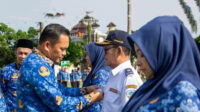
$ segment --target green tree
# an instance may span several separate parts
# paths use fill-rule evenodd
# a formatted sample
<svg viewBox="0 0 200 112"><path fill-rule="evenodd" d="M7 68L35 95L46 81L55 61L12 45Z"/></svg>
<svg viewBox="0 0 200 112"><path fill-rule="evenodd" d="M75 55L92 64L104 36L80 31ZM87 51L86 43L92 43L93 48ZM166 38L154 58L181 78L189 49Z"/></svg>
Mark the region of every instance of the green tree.
<svg viewBox="0 0 200 112"><path fill-rule="evenodd" d="M27 32L20 30L17 31L17 32L12 28L3 23L0 23L0 69L4 66L10 63L15 61L15 56L14 51L15 43L16 43L18 39L28 39L33 37L37 35L37 30L32 27L29 28Z"/></svg>
<svg viewBox="0 0 200 112"><path fill-rule="evenodd" d="M193 32L195 32L196 33L198 29L197 28L197 23L195 19L194 18L193 13L192 15L192 11L190 7L191 6L188 6L184 0L179 0L179 2L184 11L184 12L186 15L188 19ZM197 7L199 4L198 5L199 0L195 0L196 2Z"/></svg>
<svg viewBox="0 0 200 112"><path fill-rule="evenodd" d="M198 48L200 52L200 34L196 39L195 37L195 41L198 47Z"/></svg>
<svg viewBox="0 0 200 112"><path fill-rule="evenodd" d="M66 57L65 55L64 60L68 60L76 66L81 63L83 63L85 54L86 54L84 46L86 45L86 42L84 40L77 42L72 42L72 41L70 38L69 47L67 50Z"/></svg>

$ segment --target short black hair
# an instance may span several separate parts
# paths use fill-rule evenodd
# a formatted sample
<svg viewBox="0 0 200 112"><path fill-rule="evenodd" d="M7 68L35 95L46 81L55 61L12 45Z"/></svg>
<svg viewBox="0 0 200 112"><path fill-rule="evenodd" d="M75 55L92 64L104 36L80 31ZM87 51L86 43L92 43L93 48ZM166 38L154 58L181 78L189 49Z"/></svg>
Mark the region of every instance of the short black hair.
<svg viewBox="0 0 200 112"><path fill-rule="evenodd" d="M41 35L40 34L39 44L41 44L48 40L53 44L51 45L53 45L58 41L61 34L65 34L65 35L69 36L70 34L69 30L67 29L63 26L59 24L50 24L46 26L43 31Z"/></svg>
<svg viewBox="0 0 200 112"><path fill-rule="evenodd" d="M121 46L123 50L125 55L128 56L130 56L131 53L129 48L122 46Z"/></svg>
<svg viewBox="0 0 200 112"><path fill-rule="evenodd" d="M120 46L120 48L121 46L123 51L125 55L126 56L130 56L131 52L131 50L129 48L119 45L112 44L114 48L116 48Z"/></svg>

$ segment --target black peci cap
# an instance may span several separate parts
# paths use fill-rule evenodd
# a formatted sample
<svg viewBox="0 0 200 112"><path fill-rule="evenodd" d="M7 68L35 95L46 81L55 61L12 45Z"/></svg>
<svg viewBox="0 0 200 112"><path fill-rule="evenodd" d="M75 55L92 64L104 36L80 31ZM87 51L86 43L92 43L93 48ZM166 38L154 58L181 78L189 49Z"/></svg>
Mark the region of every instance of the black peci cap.
<svg viewBox="0 0 200 112"><path fill-rule="evenodd" d="M110 31L105 41L101 42L96 42L96 44L101 46L108 45L112 45L110 44L116 45L123 46L128 48L131 49L131 47L128 41L128 38L129 34L127 32L119 30L113 30L115 31Z"/></svg>
<svg viewBox="0 0 200 112"><path fill-rule="evenodd" d="M33 49L33 42L29 40L25 39L19 39L17 43L16 48L20 47Z"/></svg>

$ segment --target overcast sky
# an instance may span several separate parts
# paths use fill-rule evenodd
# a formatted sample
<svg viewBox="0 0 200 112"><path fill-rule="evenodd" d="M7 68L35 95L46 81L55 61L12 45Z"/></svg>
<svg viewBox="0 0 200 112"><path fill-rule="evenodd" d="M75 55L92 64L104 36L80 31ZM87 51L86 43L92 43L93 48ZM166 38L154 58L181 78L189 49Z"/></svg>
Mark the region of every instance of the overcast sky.
<svg viewBox="0 0 200 112"><path fill-rule="evenodd" d="M118 29L127 31L127 0L0 0L0 21L15 29L16 30L21 29L26 31L31 25L36 28L40 27L36 24L40 21L44 22L45 26L50 23L59 23L70 29L81 19L86 15L85 11L92 11L94 12L90 15L99 20L100 27L99 28L102 32L106 32L108 30L107 26L110 21L114 22L117 26ZM155 17L165 15L175 15L179 17L183 21L187 28L191 31L188 21L178 1L179 0L132 0L132 26L133 30L137 30L143 25ZM197 20L199 29L197 34L193 33L192 35L195 37L200 34L200 14L198 9L195 4L194 0L185 0L187 4L191 7L193 15L194 15L196 20ZM49 18L45 17L45 13L51 13L55 14L56 12L65 13L65 16L60 18Z"/></svg>

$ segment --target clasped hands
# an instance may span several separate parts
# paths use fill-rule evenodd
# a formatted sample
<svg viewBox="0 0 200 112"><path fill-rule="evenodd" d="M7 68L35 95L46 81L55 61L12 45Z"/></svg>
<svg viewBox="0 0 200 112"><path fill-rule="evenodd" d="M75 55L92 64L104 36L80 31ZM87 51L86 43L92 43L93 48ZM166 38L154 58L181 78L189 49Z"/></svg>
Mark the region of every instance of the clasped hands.
<svg viewBox="0 0 200 112"><path fill-rule="evenodd" d="M83 91L85 91L86 95L90 97L91 97L92 102L98 102L102 100L103 98L103 94L104 96L102 88L98 87L100 86L93 85L91 86L90 86L82 88Z"/></svg>

